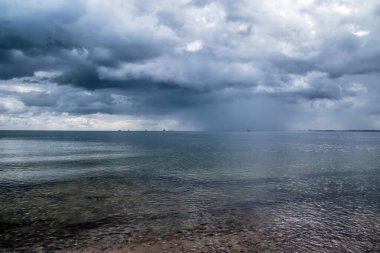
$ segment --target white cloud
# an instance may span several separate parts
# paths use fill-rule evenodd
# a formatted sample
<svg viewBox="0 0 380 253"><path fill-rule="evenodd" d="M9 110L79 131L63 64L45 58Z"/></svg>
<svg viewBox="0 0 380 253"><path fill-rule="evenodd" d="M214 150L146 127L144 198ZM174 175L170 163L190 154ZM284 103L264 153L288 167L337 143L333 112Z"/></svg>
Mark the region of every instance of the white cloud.
<svg viewBox="0 0 380 253"><path fill-rule="evenodd" d="M25 111L25 107L23 103L17 99L12 97L0 97L1 98L0 103L0 112L3 111L4 111L9 114L19 113L23 113L21 112Z"/></svg>
<svg viewBox="0 0 380 253"><path fill-rule="evenodd" d="M196 40L191 42L186 45L185 50L189 52L196 52L200 50L202 50L203 46L203 42L200 40Z"/></svg>
<svg viewBox="0 0 380 253"><path fill-rule="evenodd" d="M158 118L137 117L122 115L112 115L99 113L88 115L71 115L67 113L44 113L35 115L30 113L23 114L6 115L0 114L0 129L25 130L23 129L50 130L108 130L112 131L121 130L125 131L129 130L138 131L148 130L153 131L160 131L164 129L169 130L187 130L194 129L193 126L189 126L181 125L176 119L164 118L166 119Z"/></svg>

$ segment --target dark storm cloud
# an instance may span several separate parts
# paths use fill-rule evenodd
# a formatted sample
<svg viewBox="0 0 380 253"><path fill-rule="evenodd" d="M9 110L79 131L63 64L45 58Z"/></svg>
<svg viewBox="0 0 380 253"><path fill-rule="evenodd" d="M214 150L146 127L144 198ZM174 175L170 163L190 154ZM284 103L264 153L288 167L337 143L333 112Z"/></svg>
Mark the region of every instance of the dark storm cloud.
<svg viewBox="0 0 380 253"><path fill-rule="evenodd" d="M1 105L10 111L15 98L28 108L39 111L62 112L83 115L96 113L138 115L174 115L184 121L187 115L207 127L214 128L222 122L225 117L234 118L236 126L232 124L228 128L256 126L261 129L274 124L279 128L287 128L287 120L280 117L282 107L292 113L302 115L308 103L321 102L322 107L329 106L341 110L357 105L370 114L369 104L378 92L374 85L380 72L380 34L377 28L380 18L379 6L374 0L362 4L356 1L298 1L291 4L285 1L270 3L266 1L211 1L207 0L187 1L168 1L160 3L153 1L81 1L61 0L52 2L39 0L25 1L0 1L0 78L9 86L23 84L42 84L42 90L26 92L0 90L9 101ZM268 114L276 115L283 120L273 121L263 115ZM255 120L240 120L240 117L259 118L263 120L260 124Z"/></svg>
<svg viewBox="0 0 380 253"><path fill-rule="evenodd" d="M56 70L61 71L62 75L56 79L59 83L76 85L92 89L101 88L109 86L117 86L118 84L99 79L96 68L100 66L115 66L121 62L132 62L156 57L168 47L168 42L160 44L161 40L151 36L143 31L133 34L121 34L107 31L99 32L95 24L77 24L86 14L84 7L80 1L62 1L56 5L43 11L30 4L24 4L16 0L15 3L0 3L0 9L4 10L4 14L0 19L0 62L1 66L0 73L0 78L7 79L16 77L31 76L35 71L44 70L42 71ZM23 10L25 14L20 14L18 10Z"/></svg>
<svg viewBox="0 0 380 253"><path fill-rule="evenodd" d="M0 6L2 13L0 20L0 28L2 32L0 34L0 48L6 50L14 49L23 51L25 55L32 56L45 55L53 52L61 48L72 48L76 43L72 40L71 33L65 28L77 21L83 15L84 10L80 3L75 4L77 1L62 1L53 6L48 3L44 6L42 1L40 6L36 6L39 2L31 1L27 3L20 1L1 1Z"/></svg>

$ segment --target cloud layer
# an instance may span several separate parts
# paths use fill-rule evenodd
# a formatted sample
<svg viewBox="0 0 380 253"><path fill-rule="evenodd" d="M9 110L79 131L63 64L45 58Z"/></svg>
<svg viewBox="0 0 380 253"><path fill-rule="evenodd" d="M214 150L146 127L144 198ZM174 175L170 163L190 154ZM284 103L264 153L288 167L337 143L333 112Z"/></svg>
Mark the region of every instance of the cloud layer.
<svg viewBox="0 0 380 253"><path fill-rule="evenodd" d="M0 19L0 128L15 128L113 129L121 128L142 129L149 128L240 130L247 129L273 130L319 128L337 129L380 128L379 86L380 68L380 6L375 0L361 1L308 0L254 1L208 1L172 0L161 2L150 0L123 1L119 0L105 1L96 0L82 1L65 0L51 1L0 1L1 14Z"/></svg>

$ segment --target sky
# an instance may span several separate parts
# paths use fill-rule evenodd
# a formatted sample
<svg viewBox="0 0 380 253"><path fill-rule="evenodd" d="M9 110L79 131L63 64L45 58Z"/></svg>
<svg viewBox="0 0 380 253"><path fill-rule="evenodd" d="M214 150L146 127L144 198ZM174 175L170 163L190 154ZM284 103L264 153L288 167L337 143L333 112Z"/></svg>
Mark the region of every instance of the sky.
<svg viewBox="0 0 380 253"><path fill-rule="evenodd" d="M222 0L218 1L198 0L105 0L0 0L0 129L120 130L238 130L373 129L380 129L380 2L376 0Z"/></svg>

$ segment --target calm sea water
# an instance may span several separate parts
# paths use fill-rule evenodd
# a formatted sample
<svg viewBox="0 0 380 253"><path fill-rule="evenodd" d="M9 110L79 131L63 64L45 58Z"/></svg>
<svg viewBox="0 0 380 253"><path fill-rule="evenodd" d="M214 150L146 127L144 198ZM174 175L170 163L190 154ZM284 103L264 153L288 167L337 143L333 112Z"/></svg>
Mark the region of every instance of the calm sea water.
<svg viewBox="0 0 380 253"><path fill-rule="evenodd" d="M229 133L193 132L76 132L0 131L0 251L57 251L65 249L136 243L145 240L168 240L172 238L187 238L196 236L238 235L245 247L260 251L315 252L380 252L380 132L251 132Z"/></svg>

